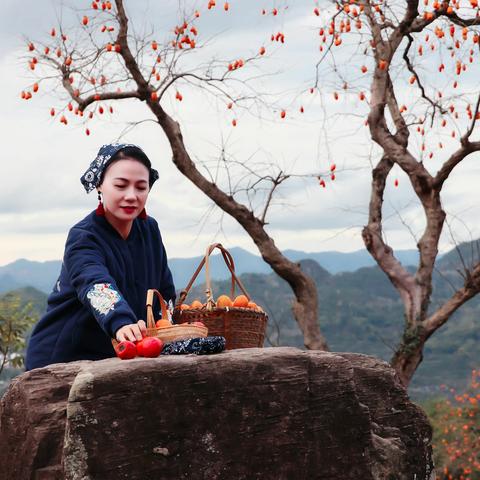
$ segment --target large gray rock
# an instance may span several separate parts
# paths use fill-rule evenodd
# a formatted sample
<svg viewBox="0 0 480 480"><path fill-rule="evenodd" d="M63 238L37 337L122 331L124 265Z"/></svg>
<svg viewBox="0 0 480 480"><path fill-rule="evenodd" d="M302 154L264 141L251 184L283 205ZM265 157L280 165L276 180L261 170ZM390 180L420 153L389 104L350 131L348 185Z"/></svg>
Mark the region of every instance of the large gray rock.
<svg viewBox="0 0 480 480"><path fill-rule="evenodd" d="M87 361L54 365L26 373L15 379L2 400L0 415L0 479L58 480L241 479L285 480L296 479L426 480L434 478L430 443L431 429L423 412L410 401L388 364L366 355L302 351L291 347L235 350L212 356L165 356L153 359Z"/></svg>

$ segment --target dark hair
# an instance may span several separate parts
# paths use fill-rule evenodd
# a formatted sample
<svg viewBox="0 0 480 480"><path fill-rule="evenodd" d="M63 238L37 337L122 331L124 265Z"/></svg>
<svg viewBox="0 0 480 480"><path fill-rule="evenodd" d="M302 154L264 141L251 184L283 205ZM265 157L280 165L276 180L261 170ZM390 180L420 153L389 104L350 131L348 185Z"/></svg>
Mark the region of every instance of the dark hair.
<svg viewBox="0 0 480 480"><path fill-rule="evenodd" d="M128 146L118 151L116 154L111 157L105 166L102 174L100 180L99 185L103 184L105 173L109 166L118 161L126 159L133 159L141 163L148 169L149 173L149 187L151 188L156 179L154 178L154 174L151 166L151 162L145 153L138 147L132 146Z"/></svg>

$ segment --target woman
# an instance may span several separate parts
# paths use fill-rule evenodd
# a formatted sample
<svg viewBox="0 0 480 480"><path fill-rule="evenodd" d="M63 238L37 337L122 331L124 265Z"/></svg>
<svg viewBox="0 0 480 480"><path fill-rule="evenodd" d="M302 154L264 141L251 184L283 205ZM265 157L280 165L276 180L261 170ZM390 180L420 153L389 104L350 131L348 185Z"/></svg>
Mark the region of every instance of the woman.
<svg viewBox="0 0 480 480"><path fill-rule="evenodd" d="M102 146L96 158L80 180L88 193L96 188L98 192L99 204L96 209L71 229L67 239L60 276L49 298L46 313L35 326L27 348L26 369L30 370L54 363L82 360L96 360L115 356L110 339L135 341L141 339L146 332L145 315L145 294L150 287L158 289L166 301L172 306L175 299L175 290L158 226L154 219L147 216L144 208L152 185L158 178L158 172L151 167L151 162L139 147L129 144L113 144Z"/></svg>

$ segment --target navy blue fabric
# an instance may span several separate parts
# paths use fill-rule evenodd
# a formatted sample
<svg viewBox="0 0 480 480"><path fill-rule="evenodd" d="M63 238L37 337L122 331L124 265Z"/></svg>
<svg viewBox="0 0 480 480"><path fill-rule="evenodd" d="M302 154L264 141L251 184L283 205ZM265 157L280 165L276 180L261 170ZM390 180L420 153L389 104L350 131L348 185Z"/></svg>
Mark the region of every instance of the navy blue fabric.
<svg viewBox="0 0 480 480"><path fill-rule="evenodd" d="M46 313L35 326L28 344L25 369L29 370L54 363L82 360L96 360L115 356L111 341L120 327L146 318L145 294L149 288L157 288L167 302L175 300L175 290L160 232L156 221L152 218L134 220L129 236L125 239L110 225L104 216L98 216L94 211L70 230L67 240L60 276L49 297Z"/></svg>
<svg viewBox="0 0 480 480"><path fill-rule="evenodd" d="M194 354L200 355L220 353L225 349L226 339L221 336L209 336L209 337L186 339L188 340L181 340L165 344L162 350L161 355L167 355Z"/></svg>

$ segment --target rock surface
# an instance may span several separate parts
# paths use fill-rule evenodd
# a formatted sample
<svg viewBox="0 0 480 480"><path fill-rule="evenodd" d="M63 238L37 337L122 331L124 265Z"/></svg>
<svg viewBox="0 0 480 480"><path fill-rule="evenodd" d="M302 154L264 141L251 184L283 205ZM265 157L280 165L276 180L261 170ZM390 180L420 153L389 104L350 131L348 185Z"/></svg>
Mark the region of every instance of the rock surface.
<svg viewBox="0 0 480 480"><path fill-rule="evenodd" d="M2 399L0 414L0 479L31 480L65 480L233 479L294 480L298 479L429 480L434 478L430 444L431 430L424 413L410 401L388 364L370 356L307 351L286 347L235 350L212 356L165 356L153 359L87 361L53 365L26 373L15 379Z"/></svg>

